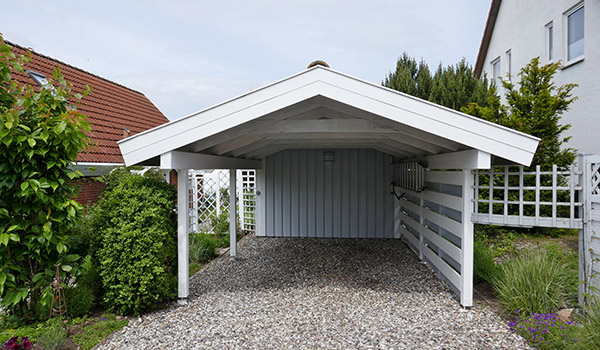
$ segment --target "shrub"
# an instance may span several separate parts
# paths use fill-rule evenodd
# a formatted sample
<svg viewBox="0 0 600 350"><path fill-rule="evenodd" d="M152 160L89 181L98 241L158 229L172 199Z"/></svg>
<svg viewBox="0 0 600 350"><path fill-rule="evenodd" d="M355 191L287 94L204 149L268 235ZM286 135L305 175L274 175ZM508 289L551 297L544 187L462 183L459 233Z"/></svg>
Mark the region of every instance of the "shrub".
<svg viewBox="0 0 600 350"><path fill-rule="evenodd" d="M189 235L189 249L190 259L194 262L204 263L209 261L213 259L219 255L216 249L219 246L220 240L212 235L203 233L195 233Z"/></svg>
<svg viewBox="0 0 600 350"><path fill-rule="evenodd" d="M97 262L93 260L91 255L87 255L83 260L79 270L79 275L76 281L77 285L85 288L90 290L94 298L94 302L92 304L92 308L95 304L95 301L100 299L103 294L102 282L97 266L96 267Z"/></svg>
<svg viewBox="0 0 600 350"><path fill-rule="evenodd" d="M67 336L67 332L61 319L57 318L49 320L46 324L46 330L41 334L37 340L36 344L40 346L45 350L55 350L62 349L66 341Z"/></svg>
<svg viewBox="0 0 600 350"><path fill-rule="evenodd" d="M513 321L509 323L510 330L520 335L531 345L541 349L568 349L579 342L575 335L580 327L576 324L569 321L563 323L559 321L558 316L554 313L541 314L533 313L531 315L525 316L515 316Z"/></svg>
<svg viewBox="0 0 600 350"><path fill-rule="evenodd" d="M508 261L501 265L500 273L494 285L499 300L509 313L519 309L522 314L527 315L534 313L542 313L554 309L559 309L565 306L565 298L568 294L569 285L564 272L564 265L552 259L546 248L539 248L528 251L524 255Z"/></svg>
<svg viewBox="0 0 600 350"><path fill-rule="evenodd" d="M68 287L64 289L66 305L67 305L67 310L69 317L77 317L87 315L93 305L94 301L94 296L92 291L90 288L80 285Z"/></svg>
<svg viewBox="0 0 600 350"><path fill-rule="evenodd" d="M164 181L162 177L157 171L149 170L142 175L130 173L128 169L119 169L112 172L108 179L108 187L95 209L91 222L93 229L101 235L101 242L96 257L104 290L103 300L109 310L124 314L136 314L157 308L166 300L176 297L176 239L175 189Z"/></svg>
<svg viewBox="0 0 600 350"><path fill-rule="evenodd" d="M474 242L474 265L473 263L474 271L474 282L479 283L486 282L492 285L497 277L499 272L499 267L496 265L492 251L481 243L479 242Z"/></svg>
<svg viewBox="0 0 600 350"><path fill-rule="evenodd" d="M220 214L211 216L211 225L215 234L221 235L225 234L229 232L229 213L228 211L224 211Z"/></svg>

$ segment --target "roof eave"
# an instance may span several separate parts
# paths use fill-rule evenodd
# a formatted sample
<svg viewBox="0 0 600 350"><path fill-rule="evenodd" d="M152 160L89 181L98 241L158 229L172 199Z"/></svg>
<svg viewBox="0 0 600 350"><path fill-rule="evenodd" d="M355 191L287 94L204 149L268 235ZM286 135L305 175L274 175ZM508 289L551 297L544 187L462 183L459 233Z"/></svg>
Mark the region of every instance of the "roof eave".
<svg viewBox="0 0 600 350"><path fill-rule="evenodd" d="M475 77L480 78L483 70L484 61L486 56L489 45L493 32L498 13L502 0L492 0L492 2L486 23L478 54L475 65L474 69L474 73Z"/></svg>

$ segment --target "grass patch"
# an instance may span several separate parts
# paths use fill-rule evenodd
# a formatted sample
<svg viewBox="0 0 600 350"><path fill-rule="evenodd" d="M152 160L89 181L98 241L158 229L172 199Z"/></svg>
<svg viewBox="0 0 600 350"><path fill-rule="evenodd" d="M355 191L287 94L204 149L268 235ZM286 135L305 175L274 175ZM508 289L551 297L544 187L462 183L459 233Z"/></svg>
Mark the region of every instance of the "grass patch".
<svg viewBox="0 0 600 350"><path fill-rule="evenodd" d="M588 350L600 350L600 298L596 298L591 300L584 310L585 315L580 319L581 326L578 331L578 336L579 340L574 347L575 349Z"/></svg>
<svg viewBox="0 0 600 350"><path fill-rule="evenodd" d="M503 263L499 277L493 285L498 298L505 310L511 313L518 311L525 315L548 312L553 309L559 309L572 304L568 299L570 287L568 274L565 270L565 264L555 259L551 248L541 247L526 252L521 256Z"/></svg>
<svg viewBox="0 0 600 350"><path fill-rule="evenodd" d="M474 242L474 261L473 265L474 271L474 283L481 283L486 282L492 285L497 278L499 273L499 268L496 264L494 260L494 255L491 249L490 249L483 244L479 242Z"/></svg>
<svg viewBox="0 0 600 350"><path fill-rule="evenodd" d="M81 333L72 335L71 338L74 342L82 346L82 349L87 350L92 348L109 335L129 324L127 319L116 319L114 315L103 315L99 321L88 325L83 325L81 328Z"/></svg>
<svg viewBox="0 0 600 350"><path fill-rule="evenodd" d="M189 274L190 278L192 276L200 270L204 265L199 263L191 262L189 266Z"/></svg>

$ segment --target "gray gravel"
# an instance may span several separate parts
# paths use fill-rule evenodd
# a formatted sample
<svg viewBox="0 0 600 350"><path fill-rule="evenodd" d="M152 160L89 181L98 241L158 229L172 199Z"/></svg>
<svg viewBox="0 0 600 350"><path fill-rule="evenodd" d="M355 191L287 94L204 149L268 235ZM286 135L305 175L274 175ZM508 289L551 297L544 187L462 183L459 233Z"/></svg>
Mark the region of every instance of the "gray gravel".
<svg viewBox="0 0 600 350"><path fill-rule="evenodd" d="M461 309L456 297L428 266L421 263L413 252L398 240L277 238L267 238L248 236L239 243L237 259L232 260L225 256L216 259L192 278L189 302L184 306L171 305L168 309L142 316L104 341L99 349L341 349L529 349L520 337L511 333L505 323L490 310L478 305L469 310Z"/></svg>

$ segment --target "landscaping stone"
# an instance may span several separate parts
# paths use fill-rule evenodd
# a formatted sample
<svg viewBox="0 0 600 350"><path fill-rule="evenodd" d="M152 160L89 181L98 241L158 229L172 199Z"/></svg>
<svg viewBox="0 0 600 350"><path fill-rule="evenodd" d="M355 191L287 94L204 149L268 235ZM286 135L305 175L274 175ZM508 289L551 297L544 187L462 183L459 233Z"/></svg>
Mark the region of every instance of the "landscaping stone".
<svg viewBox="0 0 600 350"><path fill-rule="evenodd" d="M522 338L510 332L505 322L490 309L478 304L468 310L461 308L457 298L426 264L419 261L417 256L400 240L350 239L270 238L250 236L240 240L236 260L224 255L207 265L191 279L190 296L187 305L178 306L174 301L167 309L145 315L106 339L98 349L347 349L529 349Z"/></svg>
<svg viewBox="0 0 600 350"><path fill-rule="evenodd" d="M569 308L567 309L562 309L557 312L558 319L562 322L572 321L572 315L574 310L573 308Z"/></svg>

